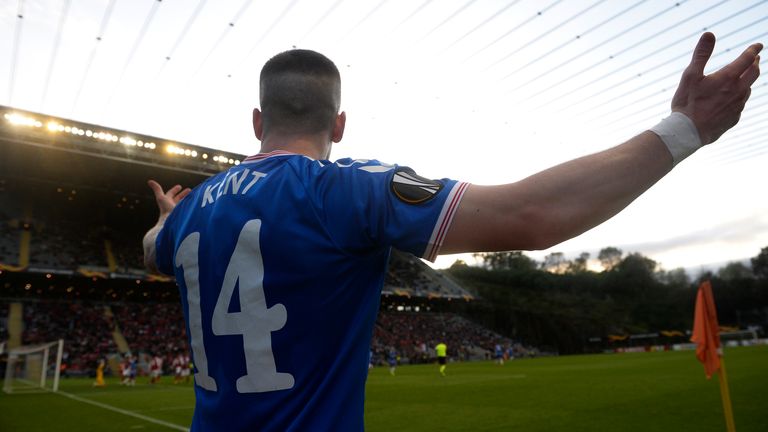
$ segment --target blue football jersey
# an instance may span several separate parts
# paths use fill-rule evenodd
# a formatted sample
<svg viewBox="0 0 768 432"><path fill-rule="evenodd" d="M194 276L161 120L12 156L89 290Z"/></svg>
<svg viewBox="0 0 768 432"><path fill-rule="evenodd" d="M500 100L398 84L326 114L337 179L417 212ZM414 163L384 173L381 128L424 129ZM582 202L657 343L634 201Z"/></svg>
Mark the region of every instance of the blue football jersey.
<svg viewBox="0 0 768 432"><path fill-rule="evenodd" d="M391 246L433 260L438 252L467 184L450 180L427 180L406 167L365 160L318 161L301 155L279 151L248 157L244 162L203 182L175 207L157 238L157 266L163 273L175 275L180 290L195 369L196 406L191 430L306 431L310 430L363 431L364 389L369 359L369 346L378 309Z"/></svg>

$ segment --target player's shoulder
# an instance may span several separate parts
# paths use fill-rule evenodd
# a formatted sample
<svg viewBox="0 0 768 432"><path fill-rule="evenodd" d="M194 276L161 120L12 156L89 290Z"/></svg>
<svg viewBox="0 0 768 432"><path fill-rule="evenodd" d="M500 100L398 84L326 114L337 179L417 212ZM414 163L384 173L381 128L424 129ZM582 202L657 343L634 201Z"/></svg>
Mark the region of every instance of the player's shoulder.
<svg viewBox="0 0 768 432"><path fill-rule="evenodd" d="M325 161L324 165L327 166L329 165L334 168L346 172L375 173L379 173L388 172L397 169L399 165L384 162L374 159L342 158L332 162Z"/></svg>

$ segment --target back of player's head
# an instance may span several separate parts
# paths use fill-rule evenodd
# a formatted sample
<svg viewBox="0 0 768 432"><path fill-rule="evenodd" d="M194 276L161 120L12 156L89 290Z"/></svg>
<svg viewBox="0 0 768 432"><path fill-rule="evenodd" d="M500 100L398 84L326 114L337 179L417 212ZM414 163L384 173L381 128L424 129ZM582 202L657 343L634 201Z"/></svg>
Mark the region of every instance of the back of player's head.
<svg viewBox="0 0 768 432"><path fill-rule="evenodd" d="M264 133L276 132L294 134L315 134L332 130L340 105L341 91L340 74L334 63L322 54L309 50L296 49L281 53L271 58L263 67L260 76L260 101Z"/></svg>

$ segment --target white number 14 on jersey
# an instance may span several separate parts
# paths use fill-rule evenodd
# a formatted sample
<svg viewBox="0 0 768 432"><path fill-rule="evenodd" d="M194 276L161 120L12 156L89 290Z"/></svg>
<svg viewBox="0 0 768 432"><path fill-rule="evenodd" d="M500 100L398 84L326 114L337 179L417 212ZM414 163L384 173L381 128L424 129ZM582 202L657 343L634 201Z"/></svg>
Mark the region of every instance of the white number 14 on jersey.
<svg viewBox="0 0 768 432"><path fill-rule="evenodd" d="M247 222L241 230L234 251L227 267L221 289L212 315L211 328L214 335L242 335L247 374L237 379L236 384L237 391L241 393L266 392L293 388L295 378L289 373L277 373L271 341L271 332L279 330L285 325L287 318L286 308L280 303L267 308L263 287L264 271L259 239L262 220L256 219ZM216 380L208 374L208 363L203 340L203 324L200 302L199 267L198 256L200 233L195 232L188 235L182 242L176 254L176 266L183 268L184 280L187 290L188 314L191 344L195 363L198 371L195 375L195 383L206 390L217 391ZM239 287L239 312L228 312L236 286Z"/></svg>

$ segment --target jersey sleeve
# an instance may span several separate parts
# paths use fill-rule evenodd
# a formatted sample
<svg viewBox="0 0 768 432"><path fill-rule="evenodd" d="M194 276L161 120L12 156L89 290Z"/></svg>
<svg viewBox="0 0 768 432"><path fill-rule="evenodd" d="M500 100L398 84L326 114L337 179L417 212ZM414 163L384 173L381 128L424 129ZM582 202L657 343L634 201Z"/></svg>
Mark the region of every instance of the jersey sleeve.
<svg viewBox="0 0 768 432"><path fill-rule="evenodd" d="M448 179L432 180L417 175L411 168L385 164L375 161L341 160L320 169L316 186L319 198L317 202L331 235L340 247L350 250L393 246L398 249L432 261L436 258L468 183Z"/></svg>

